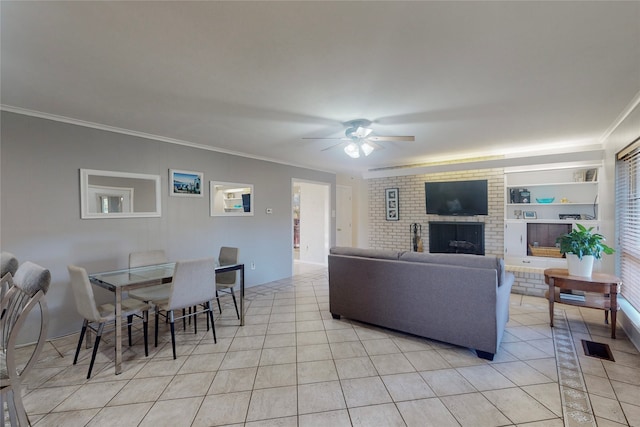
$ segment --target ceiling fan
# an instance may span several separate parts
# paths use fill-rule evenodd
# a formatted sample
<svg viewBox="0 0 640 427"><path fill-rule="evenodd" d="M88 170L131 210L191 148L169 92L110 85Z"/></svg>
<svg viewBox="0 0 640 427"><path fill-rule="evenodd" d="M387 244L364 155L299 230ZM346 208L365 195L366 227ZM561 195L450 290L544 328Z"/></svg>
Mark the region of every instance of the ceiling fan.
<svg viewBox="0 0 640 427"><path fill-rule="evenodd" d="M351 157L356 158L360 157L361 153L367 156L372 153L375 149L380 149L385 148L378 144L378 142L401 142L405 141L410 142L416 141L414 136L381 136L373 134L373 130L369 127L372 122L366 119L356 119L342 123L345 127L345 137L337 138L302 138L305 139L318 139L339 140L344 141L337 144L326 148L321 151L326 151L344 143L345 140L349 142L344 148L345 153Z"/></svg>

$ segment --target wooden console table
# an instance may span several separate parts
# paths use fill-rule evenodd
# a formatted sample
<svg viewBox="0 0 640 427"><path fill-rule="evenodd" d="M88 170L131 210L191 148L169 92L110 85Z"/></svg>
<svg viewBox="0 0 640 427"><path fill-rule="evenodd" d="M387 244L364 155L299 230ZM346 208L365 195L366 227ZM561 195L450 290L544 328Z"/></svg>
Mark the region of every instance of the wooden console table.
<svg viewBox="0 0 640 427"><path fill-rule="evenodd" d="M568 269L551 268L544 270L545 282L549 287L548 294L549 304L550 326L553 327L554 309L554 302L560 302L566 304L599 309L605 310L605 320L607 311L611 311L611 337L615 339L616 323L616 318L618 309L617 296L621 286L621 279L612 275L600 273L593 273L591 277L573 276L568 274ZM559 293L556 295L555 288L588 292L602 294L602 297L593 299L585 298L585 301L571 300L560 300Z"/></svg>

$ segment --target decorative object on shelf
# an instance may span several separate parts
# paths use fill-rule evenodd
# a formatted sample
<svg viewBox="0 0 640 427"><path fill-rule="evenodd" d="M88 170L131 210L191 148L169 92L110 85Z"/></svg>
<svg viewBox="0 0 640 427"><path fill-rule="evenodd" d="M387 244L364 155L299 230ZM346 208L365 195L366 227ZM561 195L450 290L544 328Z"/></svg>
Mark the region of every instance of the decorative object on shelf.
<svg viewBox="0 0 640 427"><path fill-rule="evenodd" d="M399 188L389 188L385 190L385 201L386 221L399 221Z"/></svg>
<svg viewBox="0 0 640 427"><path fill-rule="evenodd" d="M558 247L538 246L534 245L529 245L530 252L534 256L547 257L556 258L562 258L563 256Z"/></svg>
<svg viewBox="0 0 640 427"><path fill-rule="evenodd" d="M523 211L523 218L526 219L536 219L537 217L537 215L535 211Z"/></svg>
<svg viewBox="0 0 640 427"><path fill-rule="evenodd" d="M595 228L593 227L588 228L576 222L575 227L572 231L557 238L556 242L560 244L560 252L566 255L568 264L569 274L577 276L590 277L592 273L594 259L600 259L603 254L613 254L615 250L603 243L605 239L603 235L591 231Z"/></svg>
<svg viewBox="0 0 640 427"><path fill-rule="evenodd" d="M170 169L169 174L170 194L171 196L192 197L202 197L203 195L202 189L203 173Z"/></svg>
<svg viewBox="0 0 640 427"><path fill-rule="evenodd" d="M596 182L597 180L597 175L598 169L596 168L592 169L590 169L586 170L585 175L585 179L583 179L587 182Z"/></svg>
<svg viewBox="0 0 640 427"><path fill-rule="evenodd" d="M564 197L560 199L560 203L569 203L569 199L565 197Z"/></svg>
<svg viewBox="0 0 640 427"><path fill-rule="evenodd" d="M514 210L514 215L516 219L520 219L522 215L522 211L521 209L518 209Z"/></svg>
<svg viewBox="0 0 640 427"><path fill-rule="evenodd" d="M537 203L546 204L552 203L555 199L555 197L551 197L549 198L536 198Z"/></svg>

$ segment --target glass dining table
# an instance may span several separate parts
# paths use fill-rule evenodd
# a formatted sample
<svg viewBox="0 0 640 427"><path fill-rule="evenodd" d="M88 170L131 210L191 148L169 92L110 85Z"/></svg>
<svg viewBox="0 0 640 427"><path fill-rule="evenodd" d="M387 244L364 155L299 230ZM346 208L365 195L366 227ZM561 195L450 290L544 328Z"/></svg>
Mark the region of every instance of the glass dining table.
<svg viewBox="0 0 640 427"><path fill-rule="evenodd" d="M113 292L115 297L115 373L119 375L122 371L122 297L123 293L136 289L171 282L175 267L175 263L165 263L97 273L89 275L90 282L97 286ZM244 264L232 264L222 266L212 265L212 274L234 271L240 271L240 299L239 303L240 321L240 326L244 326Z"/></svg>

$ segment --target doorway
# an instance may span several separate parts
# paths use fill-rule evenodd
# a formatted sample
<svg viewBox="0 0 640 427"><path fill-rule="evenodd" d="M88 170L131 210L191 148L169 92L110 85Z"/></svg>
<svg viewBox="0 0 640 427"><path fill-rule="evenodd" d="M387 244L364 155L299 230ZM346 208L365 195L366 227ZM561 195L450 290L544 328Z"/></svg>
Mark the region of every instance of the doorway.
<svg viewBox="0 0 640 427"><path fill-rule="evenodd" d="M331 221L330 210L330 184L298 180L293 179L292 184L292 204L293 208L292 217L292 241L294 262L321 265L327 265L327 259L330 243L330 225Z"/></svg>
<svg viewBox="0 0 640 427"><path fill-rule="evenodd" d="M351 247L353 243L352 218L352 186L336 185L336 246Z"/></svg>

